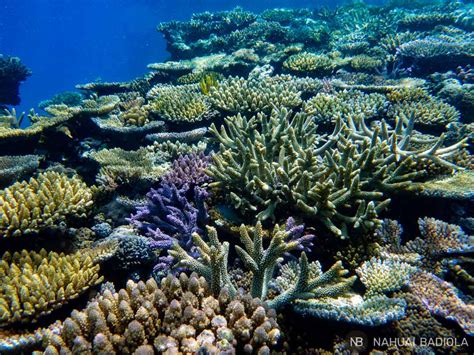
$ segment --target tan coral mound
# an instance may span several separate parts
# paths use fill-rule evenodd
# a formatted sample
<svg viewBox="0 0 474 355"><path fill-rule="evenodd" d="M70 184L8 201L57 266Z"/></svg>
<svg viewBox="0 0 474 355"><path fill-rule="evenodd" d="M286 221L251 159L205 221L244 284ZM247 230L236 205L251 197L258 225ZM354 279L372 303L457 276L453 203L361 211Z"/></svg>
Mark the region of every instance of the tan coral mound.
<svg viewBox="0 0 474 355"><path fill-rule="evenodd" d="M70 178L66 175L55 172L40 173L37 178L32 178L28 181L18 182L0 192L0 233L3 237L18 236L30 232L39 230L44 227L56 224L70 215L84 216L93 202L91 189L77 176Z"/></svg>
<svg viewBox="0 0 474 355"><path fill-rule="evenodd" d="M55 252L46 252L43 248L39 253L25 250L12 254L8 252L4 254L0 263L0 326L6 325L18 322L31 322L37 320L40 316L50 313L72 299L76 298L88 288L101 282L103 278L98 276L99 266L94 263L93 256L81 251L71 255L59 254Z"/></svg>
<svg viewBox="0 0 474 355"><path fill-rule="evenodd" d="M135 283L129 280L126 288L117 293L106 290L83 311L74 311L69 319L65 320L60 334L51 333L45 340L46 354L69 353L79 353L83 352L96 354L127 353L164 353L194 353L201 350L207 353L235 353L240 351L269 353L271 348L277 341L280 335L274 310L267 310L259 300L246 296L232 300L224 290L217 300L212 296L205 280L194 275L188 276L182 273L178 279L170 275L163 280L160 288L153 279L143 282ZM147 352L140 352L146 348Z"/></svg>

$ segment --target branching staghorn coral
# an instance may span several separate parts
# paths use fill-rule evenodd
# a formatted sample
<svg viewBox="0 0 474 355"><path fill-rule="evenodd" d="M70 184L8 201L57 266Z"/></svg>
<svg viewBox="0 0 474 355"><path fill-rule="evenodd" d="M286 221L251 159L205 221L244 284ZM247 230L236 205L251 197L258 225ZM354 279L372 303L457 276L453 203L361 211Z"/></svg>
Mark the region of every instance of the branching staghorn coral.
<svg viewBox="0 0 474 355"><path fill-rule="evenodd" d="M91 189L77 176L71 177L51 171L39 174L37 178L32 178L28 181L18 182L5 189L0 191L0 234L4 237L19 236L26 233L38 231L42 228L54 225L64 220L69 216L83 216L87 213L93 202Z"/></svg>
<svg viewBox="0 0 474 355"><path fill-rule="evenodd" d="M395 190L416 188L412 181L424 175L424 170L416 170L414 162L428 160L452 169L457 167L447 160L464 144L465 140L448 147L442 147L444 136L431 143L427 149L410 150L411 143L418 141L413 136L413 118L405 125L404 120L398 119L394 130L389 129L384 122L379 126L367 127L363 118L354 119L347 117L347 124L338 119L332 134L327 137L318 136L311 118L302 113L293 114L283 109L268 116L261 114L248 119L239 115L225 119L226 128L222 127L220 132L211 124L211 131L221 144L219 152L213 156L214 163L209 167L209 174L215 181L209 186L223 189L231 203L243 213L256 213L256 218L262 220L274 217L274 211L285 206L296 208L309 217L317 219L337 236L346 237L348 228L374 229L380 222L376 215L388 205L390 200L385 198L385 194Z"/></svg>
<svg viewBox="0 0 474 355"><path fill-rule="evenodd" d="M170 275L161 281L160 287L152 278L145 283L128 281L126 288L117 292L105 290L82 311L73 311L70 317L65 320L59 335L51 332L44 337L44 344L47 353L88 351L94 354L109 353L197 352L202 351L213 353L257 352L268 353L273 346L277 345L280 335L275 312L266 309L260 301L244 296L231 300L224 289L217 299L211 295L205 280L193 274L189 277L181 273L179 279Z"/></svg>
<svg viewBox="0 0 474 355"><path fill-rule="evenodd" d="M243 247L236 245L236 250L246 268L251 272L252 284L250 294L263 300L267 298L268 289L277 265L285 254L293 250L303 249L314 237L313 235L301 235L303 226L294 226L293 221L289 221L286 226L276 225L271 235L268 247L264 248L263 238L264 232L260 222L252 229L241 224L240 231L240 239ZM283 266L288 272L283 274L276 282L280 287L278 296L266 301L269 307L278 309L291 304L297 299L316 298L338 295L345 293L355 280L356 276L345 278L347 272L339 261L327 271L323 273L320 268L316 270L318 264L309 264L306 254L302 252L297 266L293 268ZM203 275L210 284L213 291L217 292L224 287L229 289L231 295L235 295L237 288L232 282L228 273L228 265L229 243L219 241L215 228L207 226L209 241L205 242L199 234L195 233L192 238L198 249L200 257L196 258L190 255L176 243L169 252L171 256L178 260L178 265L186 267Z"/></svg>
<svg viewBox="0 0 474 355"><path fill-rule="evenodd" d="M0 325L3 326L19 322L30 322L35 321L41 316L49 313L78 296L90 287L100 283L103 278L98 275L99 267L94 260L94 256L82 251L69 255L60 254L53 252L47 253L43 248L39 253L24 250L13 254L6 252L2 257L0 265L0 276L1 280L0 291Z"/></svg>

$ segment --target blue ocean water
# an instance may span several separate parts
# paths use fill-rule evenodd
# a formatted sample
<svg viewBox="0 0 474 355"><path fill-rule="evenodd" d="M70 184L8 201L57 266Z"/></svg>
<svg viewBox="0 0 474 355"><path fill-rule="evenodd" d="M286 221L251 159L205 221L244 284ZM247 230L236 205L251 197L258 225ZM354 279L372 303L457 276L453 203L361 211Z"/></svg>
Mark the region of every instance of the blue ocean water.
<svg viewBox="0 0 474 355"><path fill-rule="evenodd" d="M205 11L216 11L229 10L239 5L249 11L258 12L274 7L308 7L335 6L343 2L327 0L314 1L308 0L220 1L214 0L77 0L0 0L0 54L18 56L34 73L21 87L22 102L17 111L27 111L41 101L66 90L73 90L75 85L101 79L105 81L116 81L129 80L147 72L146 64L165 60L168 56L162 35L156 32L156 26L161 22L173 20L186 20L194 13Z"/></svg>

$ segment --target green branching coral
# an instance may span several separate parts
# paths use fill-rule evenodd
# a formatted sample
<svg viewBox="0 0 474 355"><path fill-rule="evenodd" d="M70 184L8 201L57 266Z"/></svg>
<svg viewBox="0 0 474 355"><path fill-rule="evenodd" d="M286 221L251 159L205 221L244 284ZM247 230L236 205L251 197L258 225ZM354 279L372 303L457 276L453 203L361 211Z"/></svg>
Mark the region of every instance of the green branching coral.
<svg viewBox="0 0 474 355"><path fill-rule="evenodd" d="M265 300L276 267L285 253L297 249L300 245L300 241L288 238L292 235L292 231L278 225L274 227L268 246L264 249L264 232L260 222L252 229L241 224L240 231L240 239L242 246L236 246L236 250L244 265L251 273L251 288L250 295ZM303 252L299 259L299 264L292 264L284 267L284 271L277 281L277 285L287 285L279 288L280 293L272 299L267 301L269 307L278 309L290 304L297 299L329 297L342 294L348 291L357 277L344 278L347 272L342 266L342 262L338 262L323 274L318 263L309 264L307 255ZM236 288L228 275L228 265L229 243L219 241L217 231L212 227L208 227L209 242L205 242L197 233L193 234L193 240L198 248L200 257L196 258L190 255L176 242L168 253L178 261L178 266L184 266L204 276L211 285L211 289L217 292L224 287L228 289L231 295L236 295Z"/></svg>
<svg viewBox="0 0 474 355"><path fill-rule="evenodd" d="M311 72L319 74L330 74L336 67L336 62L331 58L326 55L320 55L307 52L303 52L291 56L283 63L283 67L288 70L294 72L306 73Z"/></svg>
<svg viewBox="0 0 474 355"><path fill-rule="evenodd" d="M210 284L210 288L216 296L222 288L226 287L232 296L235 296L237 293L236 289L231 282L227 271L229 248L229 243L225 242L221 243L218 238L217 231L212 227L207 227L209 241L205 242L199 234L194 233L192 239L198 249L200 255L200 259L196 259L188 254L178 243L173 244L173 249L169 251L169 254L178 260L178 264L186 267L204 277Z"/></svg>
<svg viewBox="0 0 474 355"><path fill-rule="evenodd" d="M268 302L270 307L278 308L296 300L298 302L305 299L318 299L328 297L335 297L344 294L349 291L357 276L352 276L348 278L344 277L348 272L343 267L341 262L335 263L330 269L323 273L318 262L309 264L306 254L302 253L298 264L292 264L281 272L280 279L276 278L279 284L286 284L287 286L280 289L282 293L277 296Z"/></svg>
<svg viewBox="0 0 474 355"><path fill-rule="evenodd" d="M405 126L404 120L398 119L394 130L390 130L383 121L381 126L367 127L363 118L353 119L349 117L347 124L337 119L333 134L323 138L316 134L316 127L310 117L302 113L292 114L285 109L274 112L269 116L261 114L248 119L239 115L225 119L226 128L222 127L220 131L212 124L211 131L221 144L219 153L214 155L214 162L208 170L215 181L211 186L222 189L231 203L243 213L251 213L261 220L274 218L275 209L284 210L286 205L297 209L310 218L315 218L336 235L347 238L348 228L372 229L380 224L377 214L386 207L390 200L384 195L396 190L417 188L412 182L426 173L422 170L417 171L415 161L429 160L452 169L456 167L447 160L463 145L464 140L450 147L442 147L444 137L432 142L427 149L413 150L409 147L418 140L413 136L413 119Z"/></svg>
<svg viewBox="0 0 474 355"><path fill-rule="evenodd" d="M404 286L408 284L411 274L417 269L407 263L391 259L381 260L373 257L372 259L363 263L356 271L360 279L367 289L366 294L367 297L371 297L375 295L393 291L397 291Z"/></svg>
<svg viewBox="0 0 474 355"><path fill-rule="evenodd" d="M152 98L148 105L148 109L158 115L165 120L179 122L194 122L199 121L213 117L216 113L212 109L206 95L200 92L199 86L193 85L174 86L170 85L158 85L151 90L147 95Z"/></svg>
<svg viewBox="0 0 474 355"><path fill-rule="evenodd" d="M87 213L93 202L91 189L77 176L70 178L64 174L53 172L40 173L37 178L32 178L28 181L18 182L0 192L0 235L5 237L18 236L30 232L38 231L42 228L56 224L71 215L83 216Z"/></svg>
<svg viewBox="0 0 474 355"><path fill-rule="evenodd" d="M254 76L247 79L236 77L230 77L220 82L217 88L211 87L209 98L213 106L222 110L230 112L248 112L253 113L262 111L269 112L275 107L295 107L301 104L300 92L297 83L287 82L276 77L265 76L261 77Z"/></svg>

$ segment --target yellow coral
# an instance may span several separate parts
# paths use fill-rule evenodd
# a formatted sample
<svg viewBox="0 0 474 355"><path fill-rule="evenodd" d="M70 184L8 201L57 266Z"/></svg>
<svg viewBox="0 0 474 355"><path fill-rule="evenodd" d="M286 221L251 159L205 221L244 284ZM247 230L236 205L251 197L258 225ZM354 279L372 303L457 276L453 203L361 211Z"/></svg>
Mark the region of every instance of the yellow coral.
<svg viewBox="0 0 474 355"><path fill-rule="evenodd" d="M53 225L63 220L69 215L84 215L92 204L92 192L82 180L77 176L70 178L66 175L53 172L41 173L37 178L32 178L28 181L18 182L0 192L0 235L5 237L18 236L30 232L39 230L44 227Z"/></svg>
<svg viewBox="0 0 474 355"><path fill-rule="evenodd" d="M168 121L183 122L195 122L211 118L216 112L211 110L211 106L207 99L206 95L202 94L198 85L183 85L179 86L165 85L156 85L147 95L153 98L147 106L148 109Z"/></svg>
<svg viewBox="0 0 474 355"><path fill-rule="evenodd" d="M43 248L39 253L25 250L12 254L8 251L4 254L0 263L0 326L6 325L18 322L29 322L37 320L40 316L50 313L72 299L76 298L88 288L101 282L103 278L98 275L99 268L88 254L80 251L71 255L59 254L55 252L46 252Z"/></svg>

